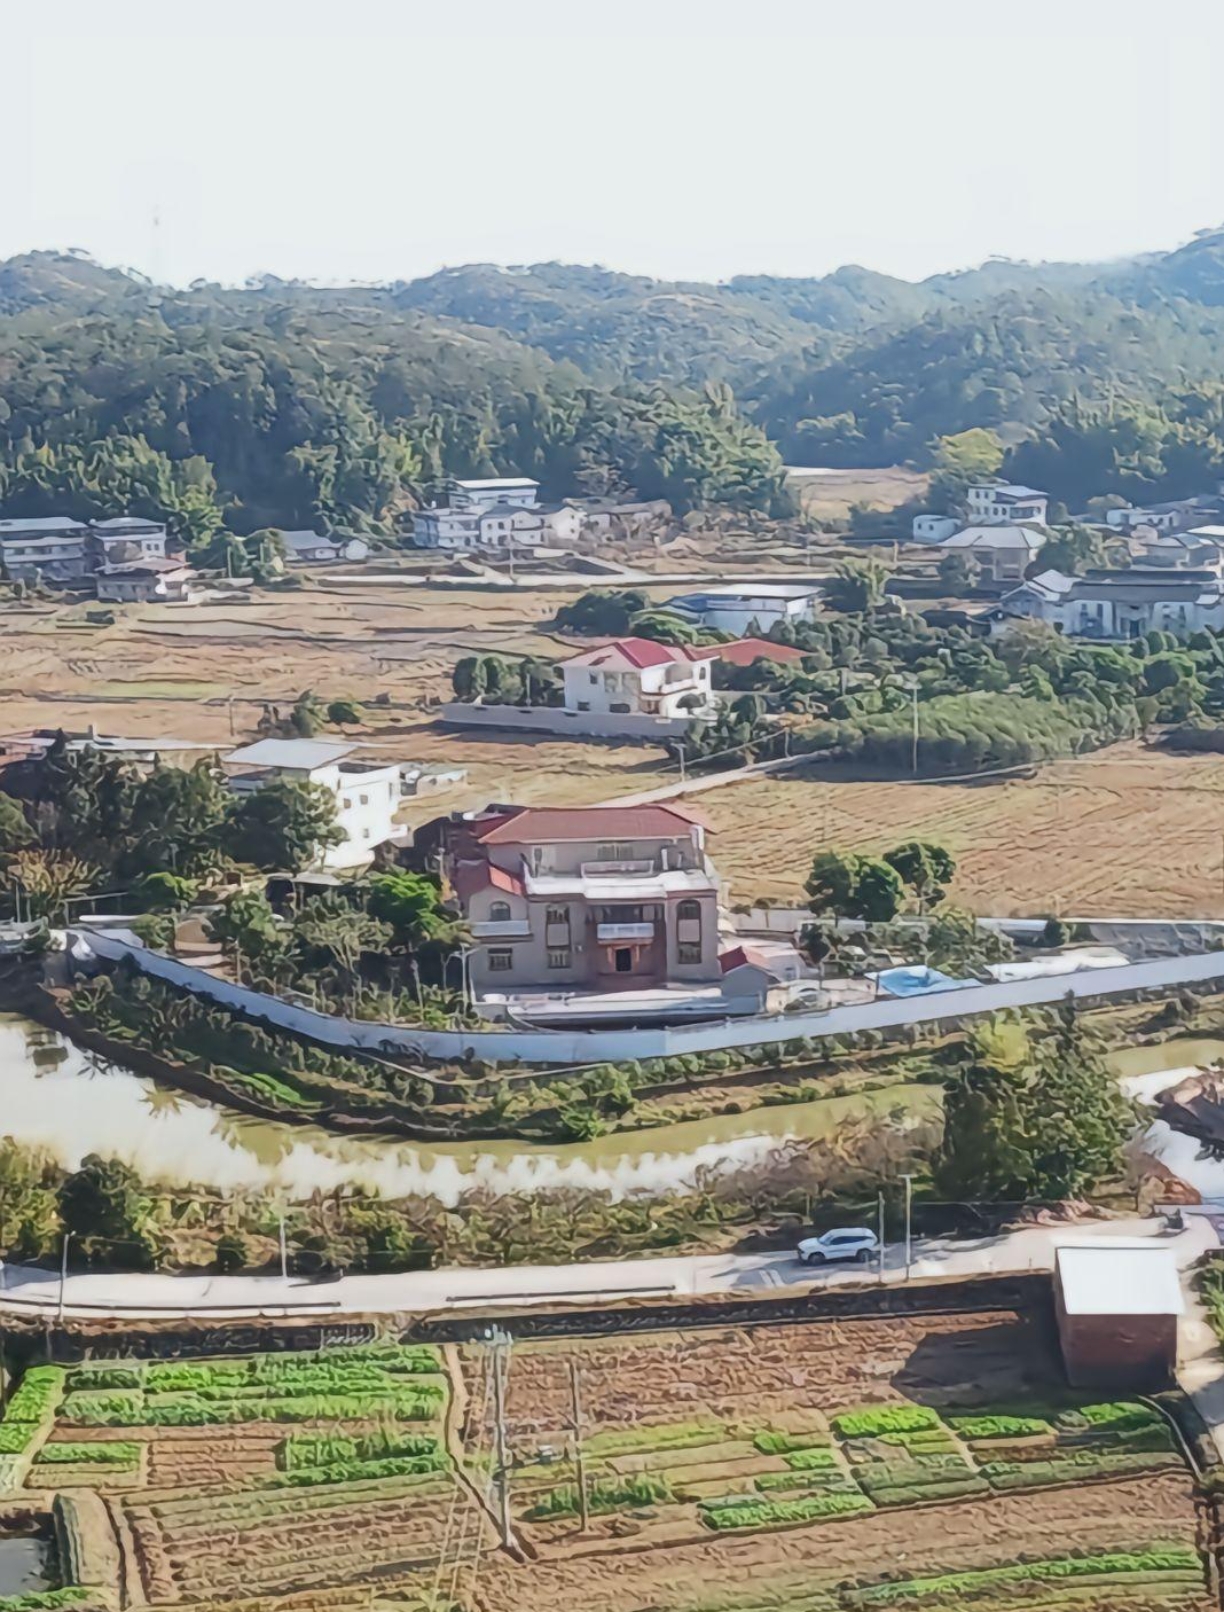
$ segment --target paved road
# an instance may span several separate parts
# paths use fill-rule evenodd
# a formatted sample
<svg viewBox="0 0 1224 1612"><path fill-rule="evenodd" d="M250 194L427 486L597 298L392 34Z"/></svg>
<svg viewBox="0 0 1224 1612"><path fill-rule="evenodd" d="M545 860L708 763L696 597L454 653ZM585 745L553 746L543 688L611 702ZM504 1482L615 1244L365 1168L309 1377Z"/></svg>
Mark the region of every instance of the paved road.
<svg viewBox="0 0 1224 1612"><path fill-rule="evenodd" d="M521 1266L484 1270L463 1269L352 1277L314 1284L297 1278L70 1274L63 1293L64 1314L85 1316L103 1313L129 1318L175 1315L226 1318L293 1315L422 1313L478 1307L501 1301L519 1308L532 1304L578 1303L637 1296L682 1298L847 1285L877 1279L874 1270L854 1266L813 1271L789 1252L668 1257L558 1266ZM910 1275L914 1279L1051 1270L1057 1244L1106 1237L1149 1238L1158 1233L1152 1220L1089 1221L1074 1227L1032 1228L993 1238L956 1242L933 1240L915 1243ZM48 1271L10 1265L0 1270L0 1310L55 1315L60 1307L59 1278ZM1182 1266L1219 1244L1213 1220L1204 1216L1189 1218L1186 1232L1167 1240ZM884 1279L891 1284L905 1279L903 1250L895 1246L888 1251Z"/></svg>

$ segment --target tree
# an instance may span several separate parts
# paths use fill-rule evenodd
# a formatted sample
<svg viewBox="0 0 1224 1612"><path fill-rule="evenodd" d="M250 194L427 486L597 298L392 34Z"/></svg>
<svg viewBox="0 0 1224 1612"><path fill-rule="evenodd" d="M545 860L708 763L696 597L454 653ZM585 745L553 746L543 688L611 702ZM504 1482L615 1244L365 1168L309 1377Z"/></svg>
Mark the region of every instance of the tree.
<svg viewBox="0 0 1224 1612"><path fill-rule="evenodd" d="M931 509L944 513L956 511L962 506L969 486L995 480L1005 457L1002 443L994 430L972 428L955 434L937 438L930 448L932 470L928 499Z"/></svg>
<svg viewBox="0 0 1224 1612"><path fill-rule="evenodd" d="M92 1154L85 1157L79 1168L66 1176L58 1192L58 1211L65 1232L71 1236L72 1243L89 1257L144 1269L154 1264L155 1250L150 1234L151 1201L144 1194L139 1176L126 1163Z"/></svg>
<svg viewBox="0 0 1224 1612"><path fill-rule="evenodd" d="M632 618L648 609L650 602L646 594L637 589L612 589L608 590L592 590L558 609L553 623L558 629L575 633L623 636L629 632Z"/></svg>
<svg viewBox="0 0 1224 1612"><path fill-rule="evenodd" d="M327 719L327 712L323 704L311 690L307 690L300 694L290 712L289 723L295 733L302 737L312 737L320 731Z"/></svg>
<svg viewBox="0 0 1224 1612"><path fill-rule="evenodd" d="M350 699L343 698L330 701L325 709L329 725L343 727L360 725L364 720L364 713L360 705Z"/></svg>
<svg viewBox="0 0 1224 1612"><path fill-rule="evenodd" d="M350 991L356 981L359 962L363 953L386 949L392 935L392 927L339 896L328 894L313 897L304 903L294 918L293 931L295 942L306 952L321 952L332 959L344 975Z"/></svg>
<svg viewBox="0 0 1224 1612"><path fill-rule="evenodd" d="M370 915L390 926L392 944L403 949L415 948L427 941L445 938L453 927L442 911L440 890L436 880L426 875L399 870L371 875L368 881L367 909Z"/></svg>
<svg viewBox="0 0 1224 1612"><path fill-rule="evenodd" d="M1012 1201L1024 1196L1028 1170L1024 1091L1031 1048L1022 1026L996 1018L975 1025L966 1036L966 1061L945 1086L943 1136L932 1162L932 1181L938 1196L951 1202Z"/></svg>
<svg viewBox="0 0 1224 1612"><path fill-rule="evenodd" d="M265 961L282 950L285 943L284 932L265 894L258 890L239 890L230 895L219 910L208 919L208 935L232 954L236 953L253 962Z"/></svg>
<svg viewBox="0 0 1224 1612"><path fill-rule="evenodd" d="M805 887L809 897L809 906L814 913L858 919L870 923L886 923L896 916L904 900L904 887L901 877L885 860L857 854L828 851L816 855Z"/></svg>
<svg viewBox="0 0 1224 1612"><path fill-rule="evenodd" d="M1014 949L1010 940L996 930L982 926L973 913L950 905L938 908L928 925L925 938L927 960L931 965L957 977L971 977L984 971L988 966L1005 960L1013 955Z"/></svg>
<svg viewBox="0 0 1224 1612"><path fill-rule="evenodd" d="M314 783L278 780L234 798L225 824L225 842L234 859L265 871L297 872L313 864L327 848L340 844L345 836L335 821L335 799L327 789Z"/></svg>
<svg viewBox="0 0 1224 1612"><path fill-rule="evenodd" d="M862 613L878 606L884 598L890 572L877 558L853 559L839 563L832 578L826 584L825 601L832 609L849 614Z"/></svg>
<svg viewBox="0 0 1224 1612"><path fill-rule="evenodd" d="M1045 543L1040 552L1040 566L1042 570L1054 569L1066 574L1078 574L1091 569L1099 569L1107 564L1108 554L1105 541L1098 529L1086 525L1071 523L1058 529Z"/></svg>
<svg viewBox="0 0 1224 1612"><path fill-rule="evenodd" d="M1093 1047L1081 1023L1074 998L1069 995L1059 1009L1057 1030L1041 1047L1026 1095L1028 1150L1027 1193L1046 1201L1083 1197L1119 1173L1123 1147L1135 1128L1134 1112L1119 1087L1115 1076Z"/></svg>
<svg viewBox="0 0 1224 1612"><path fill-rule="evenodd" d="M0 793L0 857L36 844L37 836L26 817L20 804L9 795Z"/></svg>
<svg viewBox="0 0 1224 1612"><path fill-rule="evenodd" d="M972 553L961 549L950 549L940 557L937 569L941 585L949 594L960 595L973 591L980 579L981 566Z"/></svg>
<svg viewBox="0 0 1224 1612"><path fill-rule="evenodd" d="M921 911L942 901L947 893L945 887L953 880L956 869L955 860L944 847L934 843L914 840L904 843L885 853L884 859L914 891Z"/></svg>
<svg viewBox="0 0 1224 1612"><path fill-rule="evenodd" d="M175 913L190 907L198 896L198 884L193 880L163 871L143 875L133 886L131 894L141 911L148 913Z"/></svg>
<svg viewBox="0 0 1224 1612"><path fill-rule="evenodd" d="M224 857L222 826L233 800L216 765L203 759L188 769L158 764L136 785L130 813L130 843L122 858L125 875L164 872L197 878L211 870Z"/></svg>
<svg viewBox="0 0 1224 1612"><path fill-rule="evenodd" d="M18 851L9 859L8 876L23 891L25 914L32 918L67 922L69 899L89 892L97 879L98 869L70 852L31 848Z"/></svg>

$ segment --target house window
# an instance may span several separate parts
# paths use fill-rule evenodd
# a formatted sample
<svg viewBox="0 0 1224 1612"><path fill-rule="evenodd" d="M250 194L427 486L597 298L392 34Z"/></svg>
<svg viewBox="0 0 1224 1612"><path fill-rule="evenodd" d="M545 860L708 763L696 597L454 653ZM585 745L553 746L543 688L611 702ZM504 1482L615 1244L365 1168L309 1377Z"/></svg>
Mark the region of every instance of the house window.
<svg viewBox="0 0 1224 1612"><path fill-rule="evenodd" d="M490 948L487 954L489 970L491 972L509 972L512 968L513 953L510 948Z"/></svg>
<svg viewBox="0 0 1224 1612"><path fill-rule="evenodd" d="M550 949L547 954L547 965L550 970L561 970L568 969L571 965L571 954L569 950L559 949Z"/></svg>
<svg viewBox="0 0 1224 1612"><path fill-rule="evenodd" d="M677 963L682 964L700 964L703 959L702 943L698 942L680 942L677 949Z"/></svg>
<svg viewBox="0 0 1224 1612"><path fill-rule="evenodd" d="M511 909L509 903L502 901L498 901L491 904L489 911L489 917L491 922L505 922L511 920Z"/></svg>
<svg viewBox="0 0 1224 1612"><path fill-rule="evenodd" d="M570 919L569 908L564 906L559 907L551 906L546 909L546 921L548 925L568 926Z"/></svg>
<svg viewBox="0 0 1224 1612"><path fill-rule="evenodd" d="M597 850L597 861L627 861L632 860L632 844L621 843L600 845Z"/></svg>
<svg viewBox="0 0 1224 1612"><path fill-rule="evenodd" d="M361 794L359 798L361 806L367 806L369 803L369 798L367 794Z"/></svg>
<svg viewBox="0 0 1224 1612"><path fill-rule="evenodd" d="M691 898L686 898L679 903L677 909L677 920L682 921L689 921L693 920L700 921L701 915L701 906L698 900Z"/></svg>
<svg viewBox="0 0 1224 1612"><path fill-rule="evenodd" d="M348 810L352 808L352 798L345 796L342 801L343 809Z"/></svg>
<svg viewBox="0 0 1224 1612"><path fill-rule="evenodd" d="M589 683L596 686L599 682L599 675L595 672L589 672Z"/></svg>

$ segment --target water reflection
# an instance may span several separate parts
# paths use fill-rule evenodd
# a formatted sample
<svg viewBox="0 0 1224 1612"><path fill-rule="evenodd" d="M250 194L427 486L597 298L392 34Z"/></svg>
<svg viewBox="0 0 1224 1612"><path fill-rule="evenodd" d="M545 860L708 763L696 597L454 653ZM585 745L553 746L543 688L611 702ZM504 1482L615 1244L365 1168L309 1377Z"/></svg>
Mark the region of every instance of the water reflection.
<svg viewBox="0 0 1224 1612"><path fill-rule="evenodd" d="M645 1189L659 1194L691 1186L704 1169L760 1161L789 1140L828 1134L882 1105L869 1097L833 1098L693 1121L566 1146L538 1146L514 1141L424 1146L392 1139L335 1136L319 1128L269 1123L225 1109L100 1062L54 1033L16 1017L0 1017L0 1133L45 1150L63 1166L74 1169L88 1152L122 1158L151 1181L222 1189L271 1188L296 1199L346 1186L391 1197L429 1193L452 1205L472 1187L525 1193L556 1186L598 1189L620 1195ZM930 1086L892 1087L882 1106L902 1104L916 1118L929 1118L939 1099Z"/></svg>

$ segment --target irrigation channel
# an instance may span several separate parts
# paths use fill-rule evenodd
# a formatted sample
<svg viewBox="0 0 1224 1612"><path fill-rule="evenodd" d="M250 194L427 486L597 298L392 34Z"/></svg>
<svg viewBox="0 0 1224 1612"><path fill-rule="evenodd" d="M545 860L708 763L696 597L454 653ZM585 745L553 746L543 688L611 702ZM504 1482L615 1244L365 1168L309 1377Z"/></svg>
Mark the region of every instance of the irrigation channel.
<svg viewBox="0 0 1224 1612"><path fill-rule="evenodd" d="M577 1144L529 1143L518 1140L422 1145L394 1138L344 1137L316 1128L251 1118L102 1062L64 1036L16 1015L0 1015L0 1134L42 1149L67 1169L91 1152L122 1159L152 1182L233 1190L258 1187L298 1199L346 1186L391 1198L427 1193L451 1205L473 1188L520 1192L561 1186L664 1195L690 1185L701 1171L721 1164L752 1165L787 1143L828 1136L853 1119L902 1108L928 1118L938 1102L937 1089L907 1082L853 1096L833 1097L619 1133ZM1154 1047L1124 1048L1114 1057L1118 1075L1140 1095L1149 1095L1161 1070L1179 1072L1224 1056L1224 1042L1179 1038ZM1224 1164L1196 1160L1197 1144L1157 1121L1149 1130L1146 1146L1210 1197L1224 1197Z"/></svg>

